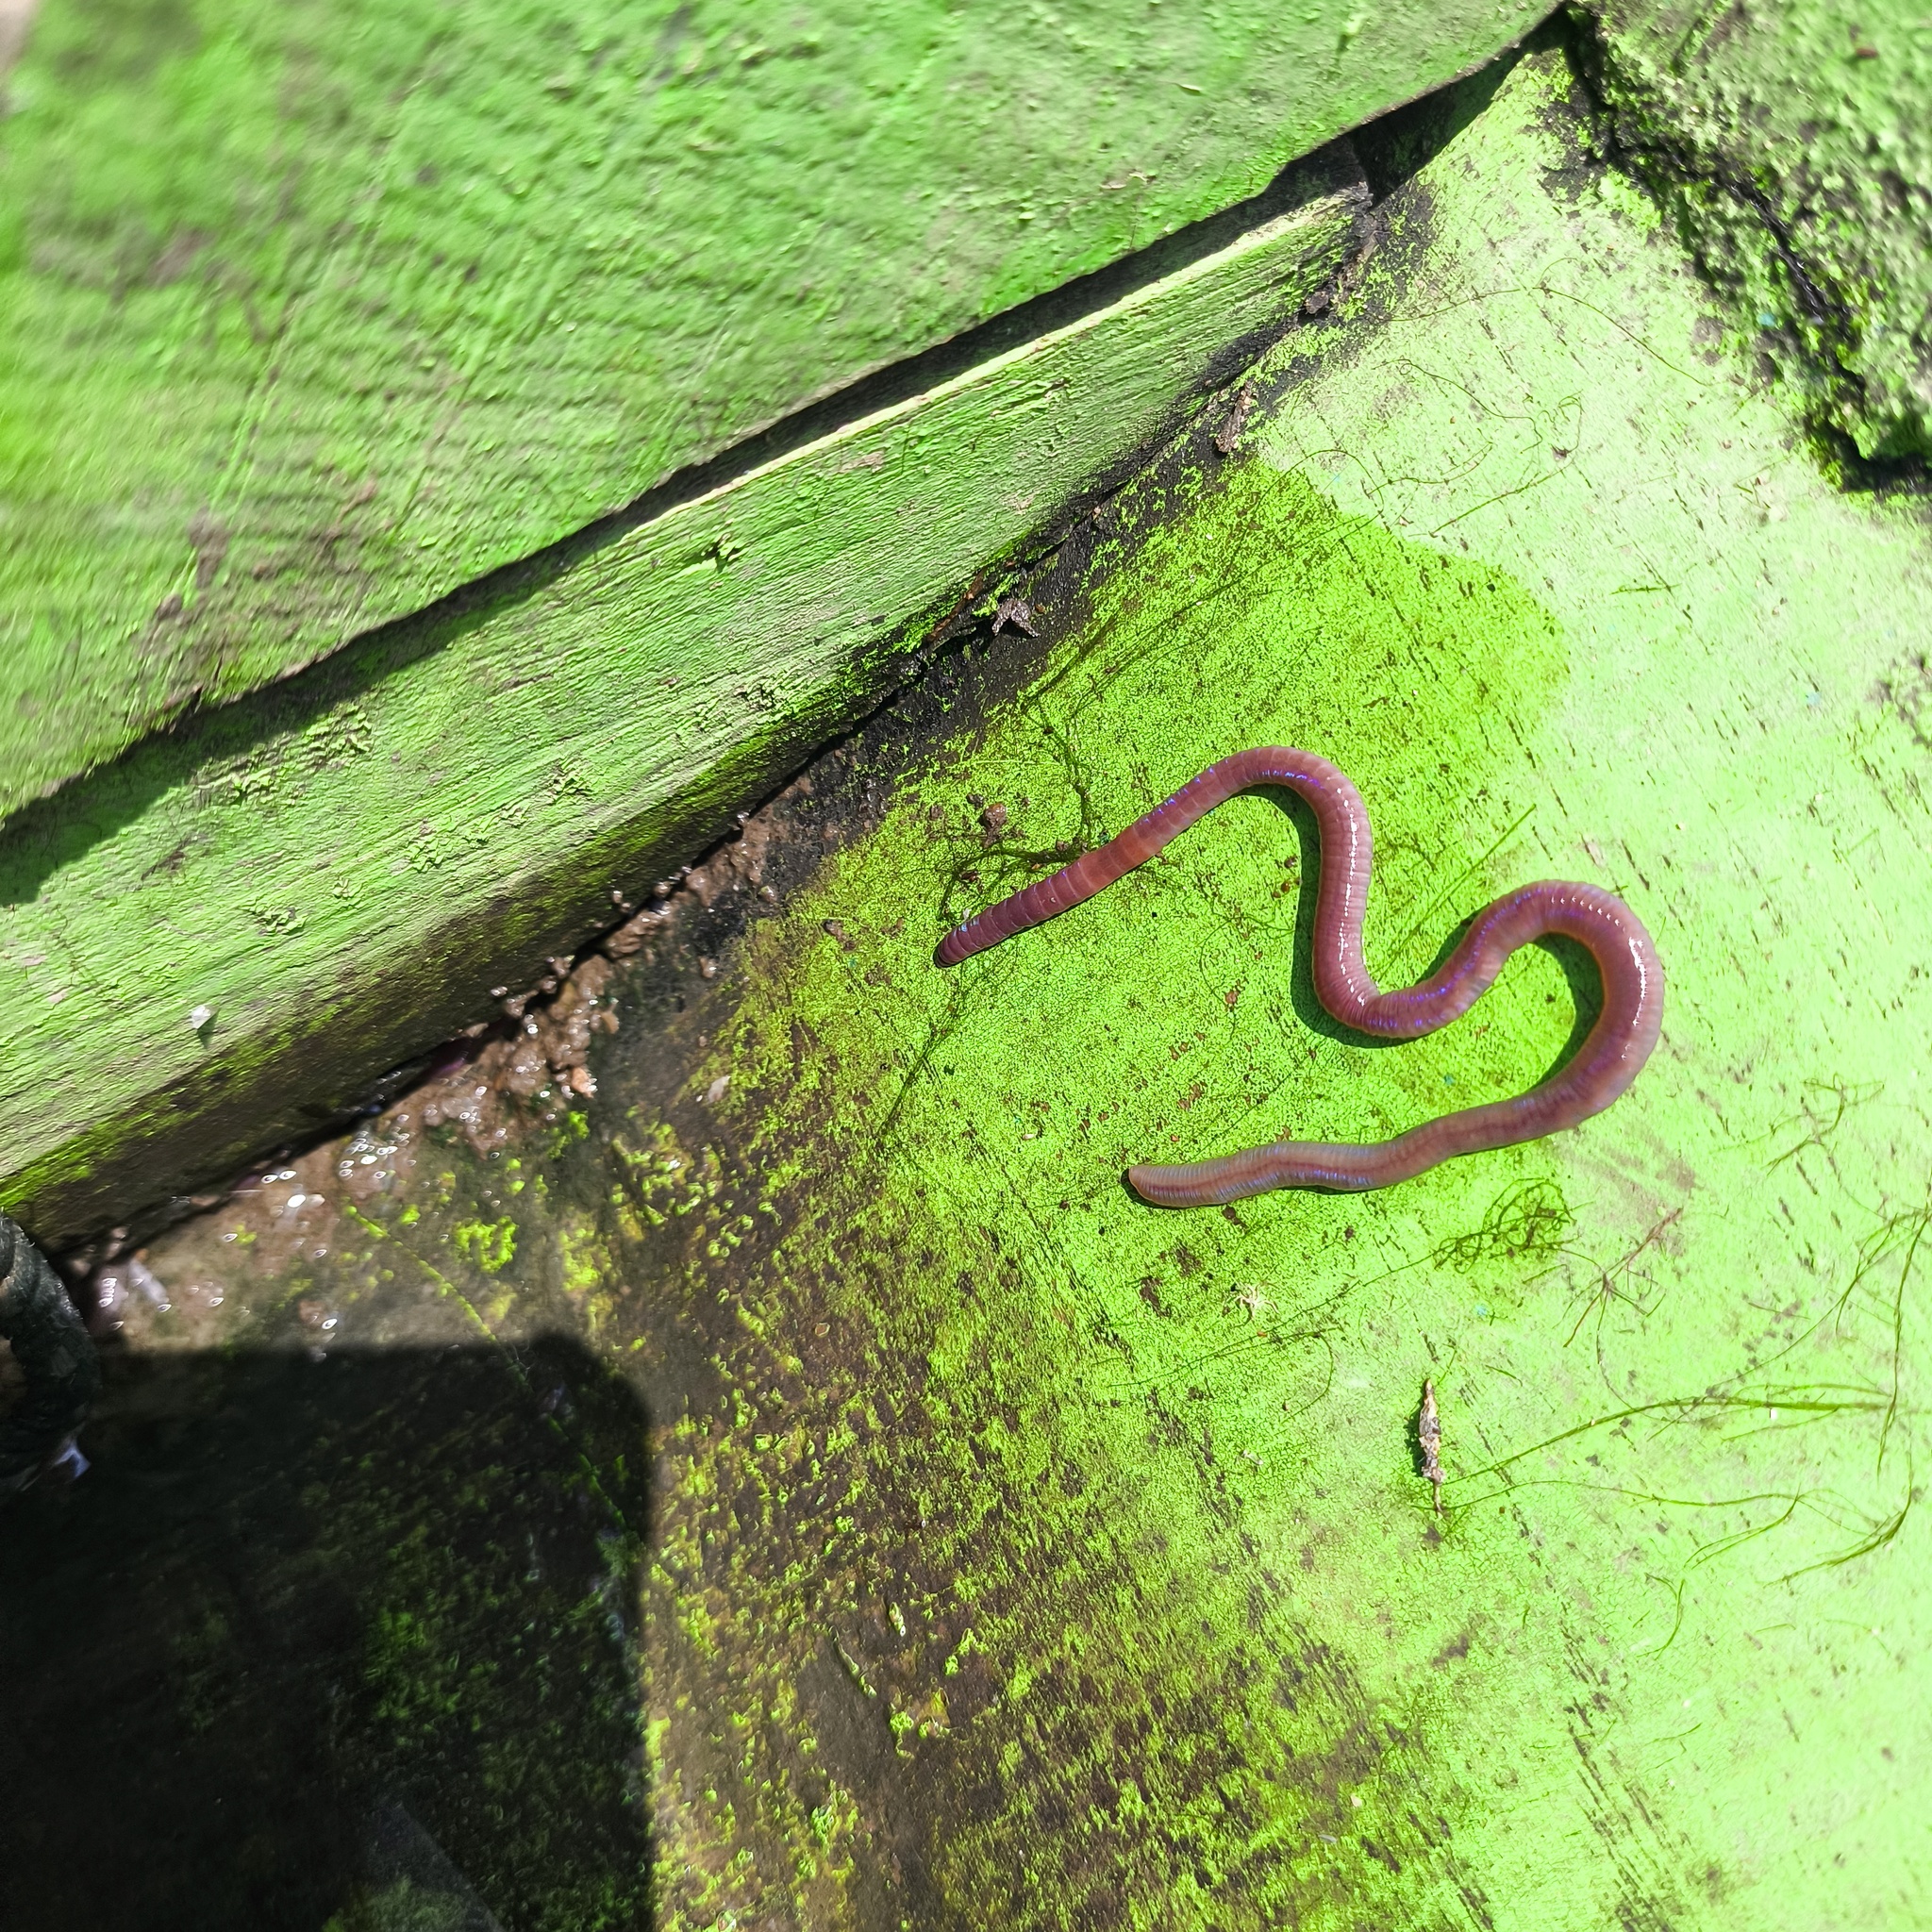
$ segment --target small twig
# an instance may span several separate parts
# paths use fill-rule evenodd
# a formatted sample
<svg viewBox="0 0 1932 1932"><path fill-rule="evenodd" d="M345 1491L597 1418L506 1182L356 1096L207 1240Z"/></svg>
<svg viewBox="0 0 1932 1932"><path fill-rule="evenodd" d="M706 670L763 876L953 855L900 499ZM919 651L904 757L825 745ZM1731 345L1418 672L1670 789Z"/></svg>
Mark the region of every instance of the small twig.
<svg viewBox="0 0 1932 1932"><path fill-rule="evenodd" d="M1444 1474L1440 1459L1441 1425L1432 1379L1425 1379L1416 1429L1425 1477L1434 1487L1434 1510L1439 1519L1442 1513L1441 1493Z"/></svg>

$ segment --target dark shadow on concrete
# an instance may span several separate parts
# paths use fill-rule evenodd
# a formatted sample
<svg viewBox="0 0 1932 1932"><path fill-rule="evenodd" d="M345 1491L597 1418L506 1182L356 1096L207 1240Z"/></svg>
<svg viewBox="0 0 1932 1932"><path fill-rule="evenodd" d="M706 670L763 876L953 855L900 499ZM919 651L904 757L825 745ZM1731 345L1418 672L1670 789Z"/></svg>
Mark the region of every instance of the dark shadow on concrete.
<svg viewBox="0 0 1932 1932"><path fill-rule="evenodd" d="M551 1339L514 1357L492 1347L108 1356L106 1397L81 1438L93 1467L71 1487L40 1486L0 1515L0 1922L11 1931L349 1932L399 1924L553 1932L650 1923L636 1612L647 1485L645 1415L634 1393L573 1341Z"/></svg>
<svg viewBox="0 0 1932 1932"><path fill-rule="evenodd" d="M1564 1044L1535 1084L1541 1084L1567 1063L1580 1049L1604 1008L1604 992L1601 973L1589 949L1564 935L1548 935L1533 943L1555 958L1565 977L1574 1007L1573 1024Z"/></svg>
<svg viewBox="0 0 1932 1932"><path fill-rule="evenodd" d="M1604 991L1601 972L1592 955L1580 942L1562 934L1547 934L1528 943L1553 958L1564 976L1573 1006L1571 1028L1562 1047L1534 1081L1526 1083L1524 1091L1553 1077L1579 1051L1604 1008ZM1474 912L1460 919L1448 932L1419 980L1429 978L1443 967L1474 921Z"/></svg>

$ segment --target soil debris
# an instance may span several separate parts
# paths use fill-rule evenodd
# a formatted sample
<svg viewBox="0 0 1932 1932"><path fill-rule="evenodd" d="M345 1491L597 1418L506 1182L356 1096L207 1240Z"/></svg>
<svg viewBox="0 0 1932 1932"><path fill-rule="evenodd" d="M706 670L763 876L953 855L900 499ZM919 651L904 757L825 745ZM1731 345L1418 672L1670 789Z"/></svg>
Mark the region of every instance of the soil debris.
<svg viewBox="0 0 1932 1932"><path fill-rule="evenodd" d="M1441 1424L1432 1380L1425 1379L1416 1424L1416 1433L1423 1464L1423 1474L1434 1487L1434 1512L1439 1517L1442 1514L1441 1491L1445 1477L1440 1459Z"/></svg>

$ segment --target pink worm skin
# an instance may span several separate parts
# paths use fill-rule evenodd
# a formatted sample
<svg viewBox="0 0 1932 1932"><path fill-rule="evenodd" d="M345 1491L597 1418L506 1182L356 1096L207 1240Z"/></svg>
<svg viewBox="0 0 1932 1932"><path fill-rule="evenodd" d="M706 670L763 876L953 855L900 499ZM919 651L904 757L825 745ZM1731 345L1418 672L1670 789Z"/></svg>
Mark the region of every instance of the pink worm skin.
<svg viewBox="0 0 1932 1932"><path fill-rule="evenodd" d="M1360 939L1373 858L1367 808L1348 777L1325 758L1290 748L1257 748L1224 758L1105 845L959 925L939 944L935 963L949 966L1093 897L1232 795L1255 786L1277 785L1297 792L1313 808L1322 843L1312 961L1315 991L1330 1015L1358 1031L1387 1040L1417 1039L1450 1024L1477 1002L1513 951L1542 935L1565 935L1590 950L1601 973L1605 1003L1582 1047L1561 1069L1524 1095L1447 1114L1381 1143L1358 1144L1285 1141L1207 1161L1174 1166L1136 1165L1126 1176L1143 1199L1172 1207L1218 1205L1284 1187L1358 1192L1408 1179L1455 1156L1519 1143L1572 1127L1610 1106L1631 1084L1659 1038L1663 985L1661 970L1645 926L1618 897L1585 884L1542 880L1498 898L1478 915L1438 975L1406 990L1381 991L1365 968Z"/></svg>

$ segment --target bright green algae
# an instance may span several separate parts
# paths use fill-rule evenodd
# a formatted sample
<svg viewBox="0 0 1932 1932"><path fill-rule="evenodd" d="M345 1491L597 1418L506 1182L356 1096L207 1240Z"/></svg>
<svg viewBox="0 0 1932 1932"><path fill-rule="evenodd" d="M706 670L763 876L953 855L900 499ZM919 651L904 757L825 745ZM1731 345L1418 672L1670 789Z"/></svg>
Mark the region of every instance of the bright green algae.
<svg viewBox="0 0 1932 1932"><path fill-rule="evenodd" d="M1924 1371L1927 678L1920 651L1932 606L1922 524L1825 488L1774 407L1713 344L1705 291L1641 201L1578 162L1561 64L1539 56L1395 202L1386 243L1342 321L1292 342L1261 375L1244 450L1222 463L1197 435L1100 520L1091 568L1041 578L1048 658L1025 688L910 771L872 748L839 781L879 818L702 978L691 960L671 1018L646 1018L647 974L615 988L624 1030L592 1055L599 1093L508 1164L451 1150L289 1285L421 1269L513 1347L551 1321L629 1370L650 1412L655 1509L641 1627L660 1924L1008 1924L1803 1928L1923 1916L1916 1858L1928 1722L1909 1685L1927 1641L1914 1486ZM1415 972L1491 892L1534 876L1579 876L1623 891L1655 933L1669 980L1663 1044L1627 1098L1571 1136L1465 1160L1372 1197L1269 1196L1226 1213L1148 1210L1119 1181L1126 1159L1207 1154L1278 1134L1375 1134L1528 1083L1560 1052L1579 1008L1556 960L1529 952L1446 1037L1385 1050L1338 1041L1298 991L1294 917L1312 857L1274 800L1234 802L1103 898L949 974L929 962L945 924L1116 828L1218 754L1274 739L1334 756L1362 786L1380 842L1367 951L1385 979ZM1424 1375L1441 1400L1446 1515L1433 1517L1411 1431Z"/></svg>
<svg viewBox="0 0 1932 1932"><path fill-rule="evenodd" d="M991 1701L969 1729L948 1711L944 1663L894 1714L944 1734L949 1780L1004 1790L996 1817L928 1821L932 1884L974 1923L1073 1924L1108 1899L1137 1925L1353 1909L1384 1918L1453 1883L1441 1838L1471 1799L1401 1717L1372 1709L1346 1644L1330 1641L1304 1576L1327 1528L1313 1496L1342 1479L1391 1566L1384 1601L1437 1542L1404 1427L1432 1357L1418 1335L1371 1374L1349 1289L1430 1214L1424 1191L1395 1208L1280 1196L1231 1216L1154 1214L1124 1195L1119 1170L1132 1155L1206 1152L1300 1128L1378 1135L1444 1105L1507 1091L1555 1057L1573 1017L1553 961L1518 960L1486 1008L1484 1034L1396 1056L1344 1046L1302 1024L1294 1008L1295 827L1267 798L1238 804L1107 899L947 978L928 965L935 909L1010 884L997 852L1117 825L1220 752L1250 741L1314 741L1363 774L1385 838L1370 958L1391 973L1424 963L1453 922L1441 888L1480 895L1522 864L1499 768L1561 678L1562 651L1545 616L1510 582L1340 517L1304 483L1244 467L1172 515L1101 567L1094 608L1060 664L945 775L909 792L880 835L831 872L817 902L844 930L796 953L792 921L743 961L749 992L723 1053L756 1130L743 1163L789 1185L814 1218L763 1262L749 1248L712 1278L767 1331L806 1332L809 1314L876 1334L864 1388L921 1423L884 1472L841 1474L924 1524L912 1563L920 1615L969 1625ZM968 788L1012 814L975 887L956 887ZM780 1502L792 1452L784 1435L706 1472L726 1493L750 1481ZM746 1655L737 1615L707 1638L760 1682L806 1661L785 1640ZM669 1762L673 1868L711 1814ZM1027 1813L1060 1820L1014 1868L1009 1836ZM802 1571L791 1597L811 1647L818 1578ZM842 1175L795 1155L803 1110L809 1147L844 1149ZM800 1026L819 1074L806 1098L789 1068ZM1360 1432L1346 1479L1325 1449L1339 1425ZM724 1895L700 1894L674 1923L704 1924ZM1466 721L1441 738L1414 729L1423 709ZM1408 1628L1402 1648L1450 1641L1454 1628ZM1540 1150L1506 1175L1548 1168Z"/></svg>

